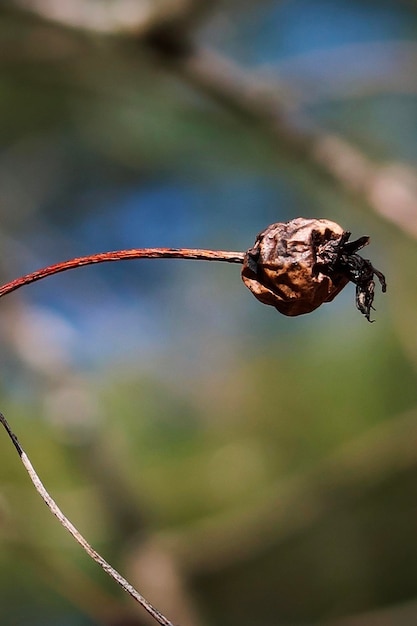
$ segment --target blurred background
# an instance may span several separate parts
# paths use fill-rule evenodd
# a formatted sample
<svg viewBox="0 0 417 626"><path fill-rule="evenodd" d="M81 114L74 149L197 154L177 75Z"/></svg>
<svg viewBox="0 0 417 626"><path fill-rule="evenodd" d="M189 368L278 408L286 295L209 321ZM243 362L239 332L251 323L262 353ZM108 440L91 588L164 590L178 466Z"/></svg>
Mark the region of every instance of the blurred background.
<svg viewBox="0 0 417 626"><path fill-rule="evenodd" d="M78 269L30 286L1 300L1 406L50 492L88 540L174 623L183 626L406 626L417 623L417 334L416 330L417 202L417 1L277 0L203 2L198 0L2 0L0 11L0 277L2 283L47 264L85 254L121 248L162 246L246 250L266 225L300 216L330 218L357 236L371 235L371 247L363 254L387 275L387 296L377 286L373 326L355 308L352 284L334 302L303 318L286 318L256 301L240 281L240 266L175 260L128 262ZM152 623L146 614L92 563L47 510L33 488L5 432L0 438L0 600L2 624L25 626L140 626Z"/></svg>

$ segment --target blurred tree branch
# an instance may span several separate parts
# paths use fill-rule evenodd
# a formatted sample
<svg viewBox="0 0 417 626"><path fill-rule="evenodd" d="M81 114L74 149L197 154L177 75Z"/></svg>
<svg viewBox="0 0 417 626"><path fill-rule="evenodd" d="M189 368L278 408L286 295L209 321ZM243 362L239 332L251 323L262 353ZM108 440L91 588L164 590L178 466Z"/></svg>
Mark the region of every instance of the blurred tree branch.
<svg viewBox="0 0 417 626"><path fill-rule="evenodd" d="M102 0L66 0L58 3L53 0L6 0L5 9L13 10L59 24L70 29L77 29L112 35L120 34L124 36L129 33L137 35L145 35L154 30L176 31L181 38L199 22L201 18L217 4L216 0L208 3L203 0L156 0L152 2L145 0L112 0L103 2Z"/></svg>
<svg viewBox="0 0 417 626"><path fill-rule="evenodd" d="M332 182L341 192L362 204L368 206L377 214L392 223L408 235L417 238L417 177L412 168L398 163L376 164L355 146L341 136L316 127L309 121L303 123L293 120L286 103L278 93L274 93L261 81L229 60L213 52L197 48L188 56L169 61L169 65L181 77L229 109L245 117L260 127L282 149L288 150L289 154Z"/></svg>
<svg viewBox="0 0 417 626"><path fill-rule="evenodd" d="M194 17L200 15L201 2L186 2L166 1L150 10L141 3L120 0L110 3L101 3L90 0L73 0L69 3L59 4L43 0L17 0L8 4L9 10L16 6L18 11L27 11L40 18L67 28L120 36L121 42L136 41L145 45L167 69L224 107L241 116L257 126L293 158L334 184L339 191L360 204L369 207L379 216L392 223L409 236L417 239L417 176L412 168L400 163L376 164L358 148L339 135L317 127L309 120L295 120L288 107L286 99L257 77L223 56L202 48L194 42L190 29L194 22Z"/></svg>

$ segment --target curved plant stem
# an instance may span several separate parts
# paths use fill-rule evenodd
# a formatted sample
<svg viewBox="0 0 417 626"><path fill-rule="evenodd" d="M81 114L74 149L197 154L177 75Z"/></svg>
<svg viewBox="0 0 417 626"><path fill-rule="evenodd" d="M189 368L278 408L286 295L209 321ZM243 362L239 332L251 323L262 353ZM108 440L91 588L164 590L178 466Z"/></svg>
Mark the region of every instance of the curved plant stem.
<svg viewBox="0 0 417 626"><path fill-rule="evenodd" d="M87 265L124 260L160 258L172 258L196 260L217 261L233 263L243 263L245 254L241 252L220 251L197 249L169 248L141 248L100 253L72 259L45 267L20 277L9 282L0 287L0 297L29 284L55 274ZM0 413L0 422L4 427L12 441L35 488L50 510L57 518L61 524L73 537L92 559L157 621L160 626L174 626L171 622L150 603L93 548L66 517L45 488L26 454L2 413Z"/></svg>
<svg viewBox="0 0 417 626"><path fill-rule="evenodd" d="M20 277L9 282L0 287L0 297L1 297L21 287L55 274L87 265L109 262L125 260L161 258L171 258L197 260L212 261L220 261L232 263L243 263L245 253L228 251L178 248L140 248L99 253L76 258L48 266Z"/></svg>
<svg viewBox="0 0 417 626"><path fill-rule="evenodd" d="M40 495L51 512L55 515L62 525L73 537L96 563L131 596L162 626L173 626L173 624L149 602L90 545L63 513L45 488L29 459L16 436L11 429L4 415L0 412L0 422L4 427L12 441L35 488Z"/></svg>

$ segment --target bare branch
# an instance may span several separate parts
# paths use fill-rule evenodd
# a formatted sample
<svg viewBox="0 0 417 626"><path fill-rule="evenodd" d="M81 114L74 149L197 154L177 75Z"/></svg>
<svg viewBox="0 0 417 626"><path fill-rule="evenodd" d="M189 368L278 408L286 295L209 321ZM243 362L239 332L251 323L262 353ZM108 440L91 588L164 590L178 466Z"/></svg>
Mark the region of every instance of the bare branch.
<svg viewBox="0 0 417 626"><path fill-rule="evenodd" d="M0 422L4 427L12 441L35 488L49 509L57 518L61 524L73 537L91 558L137 602L162 626L173 626L173 624L148 601L90 545L63 513L44 486L26 454L16 436L12 431L5 417L0 412Z"/></svg>

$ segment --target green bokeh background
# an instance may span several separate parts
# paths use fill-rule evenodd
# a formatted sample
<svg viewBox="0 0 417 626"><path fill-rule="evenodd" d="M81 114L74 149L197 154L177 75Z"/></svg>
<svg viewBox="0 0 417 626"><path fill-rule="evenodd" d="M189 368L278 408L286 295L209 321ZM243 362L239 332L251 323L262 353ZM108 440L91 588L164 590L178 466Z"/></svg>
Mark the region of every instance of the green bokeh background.
<svg viewBox="0 0 417 626"><path fill-rule="evenodd" d="M66 514L97 549L175 623L184 626L316 626L408 625L417 622L417 444L416 240L318 176L246 120L210 100L161 65L144 48L116 38L64 29L21 11L10 1L0 11L0 220L2 282L52 262L97 251L141 246L206 247L245 251L267 224L301 215L331 218L358 236L370 233L373 245L365 253L387 275L388 295L376 294L375 324L369 325L355 309L352 284L335 301L305 318L287 319L256 301L240 282L239 266L154 260L86 268L33 285L1 301L1 406L44 482ZM272 87L286 90L296 118L305 116L346 137L378 162L399 162L415 168L417 108L413 71L393 54L392 42L403 43L411 60L416 53L417 13L414 2L294 2L225 2L209 16L196 37L266 77ZM17 625L132 626L151 622L77 547L40 501L5 434L0 439L0 623Z"/></svg>

